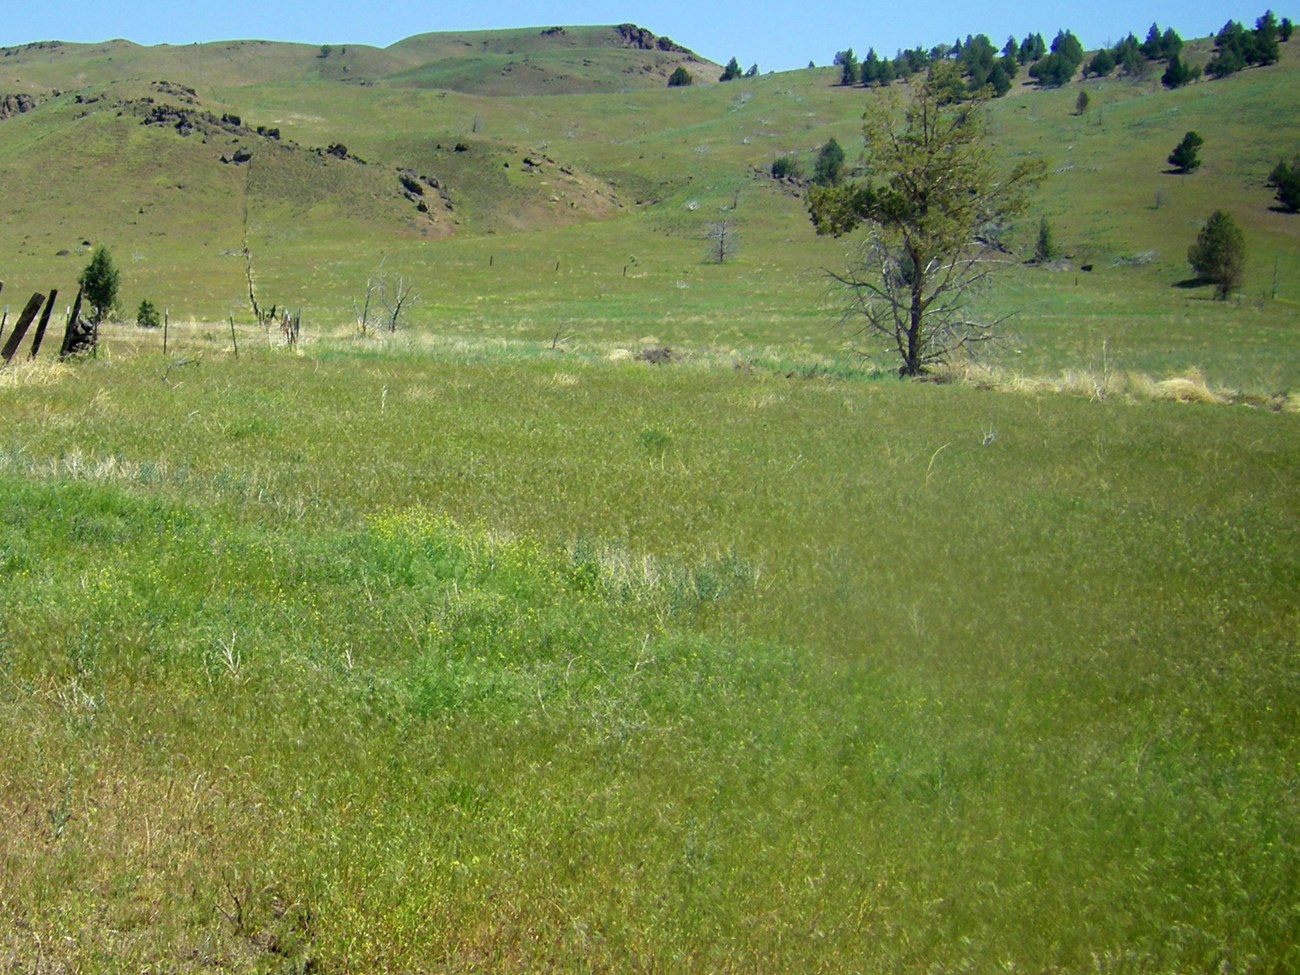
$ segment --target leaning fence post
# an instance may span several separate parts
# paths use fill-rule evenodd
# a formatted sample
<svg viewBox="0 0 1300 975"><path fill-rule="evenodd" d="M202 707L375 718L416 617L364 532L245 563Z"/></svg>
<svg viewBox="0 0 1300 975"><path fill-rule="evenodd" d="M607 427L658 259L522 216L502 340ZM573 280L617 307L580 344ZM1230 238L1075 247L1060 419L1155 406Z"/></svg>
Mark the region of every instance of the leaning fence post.
<svg viewBox="0 0 1300 975"><path fill-rule="evenodd" d="M61 359L66 357L70 352L77 330L77 326L83 295L83 289L79 289L65 328L65 332L59 355Z"/></svg>
<svg viewBox="0 0 1300 975"><path fill-rule="evenodd" d="M24 310L15 324L14 329L0 354L6 364L11 361L29 326L39 312L45 296L38 292L33 294Z"/></svg>
<svg viewBox="0 0 1300 975"><path fill-rule="evenodd" d="M37 355L52 313L58 293L56 289L52 289L36 330L30 354L30 358L34 359Z"/></svg>
<svg viewBox="0 0 1300 975"><path fill-rule="evenodd" d="M233 320L233 314L228 314L232 340L232 344L235 360L239 357L235 327Z"/></svg>

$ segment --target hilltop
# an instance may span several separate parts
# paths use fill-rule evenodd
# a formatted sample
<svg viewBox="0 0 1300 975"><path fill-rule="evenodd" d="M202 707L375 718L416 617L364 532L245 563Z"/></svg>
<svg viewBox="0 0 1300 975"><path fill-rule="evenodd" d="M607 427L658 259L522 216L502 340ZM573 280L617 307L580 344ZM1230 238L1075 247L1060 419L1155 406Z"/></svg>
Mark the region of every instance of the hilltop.
<svg viewBox="0 0 1300 975"><path fill-rule="evenodd" d="M191 88L227 89L258 85L332 81L365 86L379 85L500 95L593 93L662 87L677 66L687 67L703 82L717 81L718 67L663 36L631 23L613 26L536 28L496 31L419 33L384 48L352 44L318 46L254 40L237 40L199 44L142 46L120 38L95 45L50 41L0 48L0 79L17 90L35 94L43 89L77 87L145 78L167 78Z"/></svg>

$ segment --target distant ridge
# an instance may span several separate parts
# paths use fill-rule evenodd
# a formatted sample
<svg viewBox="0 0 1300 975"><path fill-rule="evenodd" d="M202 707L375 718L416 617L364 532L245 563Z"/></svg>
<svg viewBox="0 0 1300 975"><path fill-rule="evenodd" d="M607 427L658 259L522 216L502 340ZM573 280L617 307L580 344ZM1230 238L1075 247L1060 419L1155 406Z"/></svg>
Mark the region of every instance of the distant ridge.
<svg viewBox="0 0 1300 975"><path fill-rule="evenodd" d="M50 90L147 78L167 78L190 87L231 89L260 84L320 80L357 84L440 89L482 95L584 94L664 87L675 68L686 67L700 83L717 81L717 66L670 39L633 23L608 26L553 26L490 31L417 33L384 48L351 44L313 45L255 40L218 41L199 44L142 46L122 38L93 44L46 41L0 48L0 92L36 95Z"/></svg>

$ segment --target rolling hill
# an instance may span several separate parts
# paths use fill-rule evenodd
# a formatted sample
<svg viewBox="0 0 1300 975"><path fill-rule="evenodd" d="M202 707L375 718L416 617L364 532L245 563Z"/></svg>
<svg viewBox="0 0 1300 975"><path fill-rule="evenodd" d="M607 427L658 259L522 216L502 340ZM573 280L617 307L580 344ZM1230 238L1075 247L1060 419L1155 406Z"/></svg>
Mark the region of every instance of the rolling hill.
<svg viewBox="0 0 1300 975"><path fill-rule="evenodd" d="M344 325L366 271L384 259L434 283L413 322L483 334L550 336L565 328L620 345L646 335L688 346L711 340L751 349L791 347L816 356L844 351L818 270L843 263L846 244L812 235L796 186L769 178L771 160L792 153L808 172L817 148L832 136L852 148L862 113L885 97L881 91L839 87L835 68L811 69L716 83L717 67L642 28L623 25L414 36L385 49L240 41L182 47L44 42L0 50L0 174L3 178L0 273L9 281L71 281L89 244L105 242L131 264L122 302L132 308L145 295L189 318L223 318L246 299L241 252L247 243L269 300L304 307L322 324ZM990 107L990 134L1004 159L1041 155L1053 172L1012 241L1027 250L1040 217L1049 219L1067 257L1054 271L1018 269L1007 276L996 300L1018 313L1019 366L1036 371L1118 347L1144 370L1197 367L1238 383L1290 382L1291 309L1300 298L1300 236L1294 216L1277 212L1264 180L1275 161L1300 149L1294 91L1300 60L1292 42L1277 65L1168 91L1153 72L1141 78L1077 79L1064 89L1038 89L1023 80ZM1244 293L1261 301L1247 317L1171 287L1187 277L1185 251L1208 212L1229 207L1246 230L1251 250ZM698 240L717 219L734 222L741 245L737 262L709 267ZM1205 136L1205 167L1190 177L1170 176L1163 158L1186 130ZM702 83L670 90L665 77L683 64ZM746 310L702 331L689 324L730 306ZM1211 49L1205 39L1187 44L1186 60L1203 65ZM607 300L615 276L628 301L612 309ZM1242 333L1222 351L1205 335ZM1074 112L1079 89L1091 95L1087 113ZM504 275L495 259L509 256L515 271Z"/></svg>

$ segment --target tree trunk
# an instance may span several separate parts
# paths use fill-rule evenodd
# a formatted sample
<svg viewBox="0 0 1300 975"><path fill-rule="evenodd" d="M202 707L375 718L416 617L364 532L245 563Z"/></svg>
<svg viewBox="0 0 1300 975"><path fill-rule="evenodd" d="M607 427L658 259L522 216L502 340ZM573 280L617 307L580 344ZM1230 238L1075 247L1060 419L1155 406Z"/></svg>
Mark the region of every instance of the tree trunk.
<svg viewBox="0 0 1300 975"><path fill-rule="evenodd" d="M925 273L919 258L912 253L913 268L911 286L907 351L903 372L904 376L916 376L922 372L922 354L923 298Z"/></svg>

